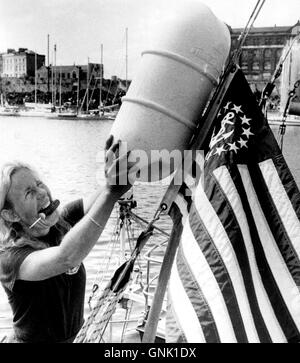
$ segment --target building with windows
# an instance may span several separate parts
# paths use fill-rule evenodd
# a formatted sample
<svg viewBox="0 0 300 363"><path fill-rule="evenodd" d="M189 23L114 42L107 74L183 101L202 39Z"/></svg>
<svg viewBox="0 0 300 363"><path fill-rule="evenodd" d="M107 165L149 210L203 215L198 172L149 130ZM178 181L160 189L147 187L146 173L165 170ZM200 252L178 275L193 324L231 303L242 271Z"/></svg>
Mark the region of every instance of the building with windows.
<svg viewBox="0 0 300 363"><path fill-rule="evenodd" d="M90 107L97 107L100 97L106 105L118 102L125 93L124 89L128 89L129 81L124 82L118 78L109 80L104 79L104 68L103 64L89 62L87 65L45 65L45 56L37 54L25 48L19 48L17 51L13 49L8 49L6 53L0 54L0 94L4 94L8 98L12 104L21 104L25 102L34 102L35 94L39 102L47 103L52 102L58 104L59 101L75 104L89 103ZM100 94L100 84L102 84L101 90Z"/></svg>
<svg viewBox="0 0 300 363"><path fill-rule="evenodd" d="M300 21L293 26L280 26L256 28L252 28L242 49L242 53L240 58L239 63L244 72L249 83L254 91L262 91L266 84L274 73L283 52L284 47L298 35L300 31ZM243 30L244 29L231 29L232 50L236 49L238 43L238 39ZM276 87L278 93L280 89L280 79L277 79Z"/></svg>
<svg viewBox="0 0 300 363"><path fill-rule="evenodd" d="M103 64L90 63L87 65L76 65L48 66L50 67L42 66L37 72L37 85L39 90L44 92L51 91L54 89L62 88L62 92L70 92L75 90L79 87L81 89L86 89L88 81L89 79L89 88L92 89L98 83L99 88L99 81L102 76L103 79L104 69Z"/></svg>
<svg viewBox="0 0 300 363"><path fill-rule="evenodd" d="M13 49L8 49L6 53L2 54L2 69L0 75L3 78L12 78L31 77L35 77L35 70L40 68L45 62L45 56L37 54L25 48L19 48L17 51Z"/></svg>

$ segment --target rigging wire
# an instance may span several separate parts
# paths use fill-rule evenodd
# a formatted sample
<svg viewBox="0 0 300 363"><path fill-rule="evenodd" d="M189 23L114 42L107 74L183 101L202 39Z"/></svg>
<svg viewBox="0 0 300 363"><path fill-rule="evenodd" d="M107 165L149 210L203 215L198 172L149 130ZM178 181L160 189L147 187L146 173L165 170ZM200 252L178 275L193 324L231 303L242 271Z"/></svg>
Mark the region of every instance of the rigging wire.
<svg viewBox="0 0 300 363"><path fill-rule="evenodd" d="M239 38L239 43L233 59L233 63L238 63L238 61L240 57L242 52L242 48L254 24L264 5L266 0L258 0L256 5L244 29Z"/></svg>
<svg viewBox="0 0 300 363"><path fill-rule="evenodd" d="M289 96L287 101L283 115L282 122L279 128L279 144L282 152L283 150L284 142L284 138L286 131L286 126L287 128L286 122L290 105L293 99L296 95L296 91L300 86L300 80L297 80L292 91L289 92Z"/></svg>
<svg viewBox="0 0 300 363"><path fill-rule="evenodd" d="M296 41L298 41L300 38L300 32L293 40L290 46L285 55L282 55L281 59L282 58L283 58L281 63L284 63L286 60L294 45Z"/></svg>
<svg viewBox="0 0 300 363"><path fill-rule="evenodd" d="M116 253L115 252L118 247L118 225L116 224L113 232L112 235L113 236L109 243L110 249L106 249L106 253L103 259L103 263L100 268L97 272L93 283L91 292L88 299L88 305L91 311L93 309L92 304L92 302L96 295L100 292L101 292L101 288L104 284L110 271L111 266L113 263L113 266L117 266L117 262L113 261L113 259Z"/></svg>

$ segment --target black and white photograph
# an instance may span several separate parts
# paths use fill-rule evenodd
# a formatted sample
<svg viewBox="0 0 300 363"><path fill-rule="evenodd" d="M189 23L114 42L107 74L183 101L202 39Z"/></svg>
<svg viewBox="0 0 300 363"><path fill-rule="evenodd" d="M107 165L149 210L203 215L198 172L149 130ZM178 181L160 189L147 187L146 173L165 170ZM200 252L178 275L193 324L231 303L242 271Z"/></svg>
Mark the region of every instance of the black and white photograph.
<svg viewBox="0 0 300 363"><path fill-rule="evenodd" d="M201 344L272 343L300 343L300 127L300 1L295 0L0 0L0 344L102 343L99 357L106 359L201 359Z"/></svg>

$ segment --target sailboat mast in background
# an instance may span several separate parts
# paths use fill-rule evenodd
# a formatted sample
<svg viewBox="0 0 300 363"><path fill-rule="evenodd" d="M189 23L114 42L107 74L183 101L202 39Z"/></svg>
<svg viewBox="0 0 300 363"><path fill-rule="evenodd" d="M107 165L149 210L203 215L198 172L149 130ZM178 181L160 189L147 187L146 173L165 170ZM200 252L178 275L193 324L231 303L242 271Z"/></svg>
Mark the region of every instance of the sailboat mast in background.
<svg viewBox="0 0 300 363"><path fill-rule="evenodd" d="M125 59L126 57L125 61L126 59L126 94L128 90L128 28L126 28L126 54Z"/></svg>
<svg viewBox="0 0 300 363"><path fill-rule="evenodd" d="M86 96L86 111L88 114L89 106L89 59L88 57L87 66L87 81Z"/></svg>
<svg viewBox="0 0 300 363"><path fill-rule="evenodd" d="M37 103L37 52L35 52L35 106Z"/></svg>
<svg viewBox="0 0 300 363"><path fill-rule="evenodd" d="M54 107L56 107L56 101L57 85L57 78L56 61L56 57L57 47L55 43L54 48Z"/></svg>
<svg viewBox="0 0 300 363"><path fill-rule="evenodd" d="M102 92L103 76L103 44L101 44L101 50L100 67L100 78L99 95L99 112L101 115L102 99ZM103 115L104 113L104 108L103 110Z"/></svg>

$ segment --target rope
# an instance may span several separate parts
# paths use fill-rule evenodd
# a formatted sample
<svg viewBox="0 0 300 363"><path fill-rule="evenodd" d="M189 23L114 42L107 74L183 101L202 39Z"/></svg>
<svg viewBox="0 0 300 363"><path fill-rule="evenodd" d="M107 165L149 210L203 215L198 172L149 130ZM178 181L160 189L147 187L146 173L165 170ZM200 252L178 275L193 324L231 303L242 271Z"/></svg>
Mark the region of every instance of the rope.
<svg viewBox="0 0 300 363"><path fill-rule="evenodd" d="M116 293L113 293L111 289L111 281L105 289L99 298L98 297L97 303L88 317L82 328L73 343L93 343L100 342L102 338L110 319L114 313L116 309L117 304L120 300L126 288L126 285L120 290Z"/></svg>
<svg viewBox="0 0 300 363"><path fill-rule="evenodd" d="M289 107L292 100L295 96L296 94L296 90L299 88L300 84L300 80L298 80L294 85L294 86L293 90L289 92L289 96L287 101L283 115L282 123L279 128L279 143L281 150L282 151L283 151L284 139L284 137L286 133L286 122L288 114Z"/></svg>

